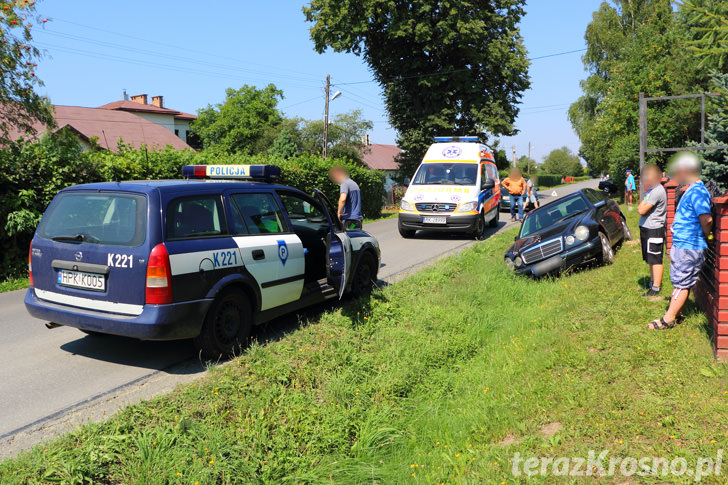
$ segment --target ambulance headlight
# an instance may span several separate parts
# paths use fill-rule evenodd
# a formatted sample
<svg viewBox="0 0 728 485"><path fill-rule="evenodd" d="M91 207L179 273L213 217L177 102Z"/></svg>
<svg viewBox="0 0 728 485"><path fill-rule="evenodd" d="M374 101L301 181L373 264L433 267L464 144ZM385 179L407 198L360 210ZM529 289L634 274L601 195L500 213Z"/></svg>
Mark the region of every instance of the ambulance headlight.
<svg viewBox="0 0 728 485"><path fill-rule="evenodd" d="M403 198L400 203L400 209L406 211L413 211L415 210L413 205L405 200Z"/></svg>
<svg viewBox="0 0 728 485"><path fill-rule="evenodd" d="M477 206L477 202L466 202L468 203L464 203L459 206L456 212L461 213L471 212L476 210Z"/></svg>
<svg viewBox="0 0 728 485"><path fill-rule="evenodd" d="M589 230L586 226L580 225L575 230L574 235L577 240L582 241L586 241L589 237Z"/></svg>

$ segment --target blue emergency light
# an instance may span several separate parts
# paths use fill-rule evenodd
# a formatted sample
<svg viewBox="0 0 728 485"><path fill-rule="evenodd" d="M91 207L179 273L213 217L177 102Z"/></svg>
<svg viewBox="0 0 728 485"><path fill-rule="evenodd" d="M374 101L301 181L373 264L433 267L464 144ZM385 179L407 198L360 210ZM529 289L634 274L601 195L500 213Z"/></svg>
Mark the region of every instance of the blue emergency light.
<svg viewBox="0 0 728 485"><path fill-rule="evenodd" d="M187 165L182 168L182 177L200 179L204 178L227 179L238 179L255 180L272 181L280 178L280 167L273 165Z"/></svg>
<svg viewBox="0 0 728 485"><path fill-rule="evenodd" d="M434 138L435 142L441 143L452 142L462 142L475 143L479 142L479 136L438 136Z"/></svg>

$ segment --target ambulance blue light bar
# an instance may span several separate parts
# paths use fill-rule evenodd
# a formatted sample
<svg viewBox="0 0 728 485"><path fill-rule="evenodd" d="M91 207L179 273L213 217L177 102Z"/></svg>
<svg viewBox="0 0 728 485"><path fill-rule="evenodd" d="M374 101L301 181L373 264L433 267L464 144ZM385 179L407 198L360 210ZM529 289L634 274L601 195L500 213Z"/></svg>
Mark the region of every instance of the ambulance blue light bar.
<svg viewBox="0 0 728 485"><path fill-rule="evenodd" d="M214 179L237 179L274 181L280 177L280 167L273 165L188 165L183 167L182 171L183 177L199 179L207 178Z"/></svg>
<svg viewBox="0 0 728 485"><path fill-rule="evenodd" d="M446 142L464 142L475 143L479 142L479 136L439 136L434 138L435 142L441 143Z"/></svg>

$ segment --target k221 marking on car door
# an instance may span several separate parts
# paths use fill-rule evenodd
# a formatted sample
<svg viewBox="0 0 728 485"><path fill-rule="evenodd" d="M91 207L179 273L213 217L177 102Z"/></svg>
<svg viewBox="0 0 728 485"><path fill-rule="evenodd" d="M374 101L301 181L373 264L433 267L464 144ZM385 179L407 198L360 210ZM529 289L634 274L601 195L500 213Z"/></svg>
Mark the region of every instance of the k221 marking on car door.
<svg viewBox="0 0 728 485"><path fill-rule="evenodd" d="M279 233L270 235L255 235L232 237L240 249L242 261L248 271L256 280L260 289L261 299L261 310L265 310L298 300L301 296L303 288L305 267L304 252L301 240L294 234L283 234Z"/></svg>

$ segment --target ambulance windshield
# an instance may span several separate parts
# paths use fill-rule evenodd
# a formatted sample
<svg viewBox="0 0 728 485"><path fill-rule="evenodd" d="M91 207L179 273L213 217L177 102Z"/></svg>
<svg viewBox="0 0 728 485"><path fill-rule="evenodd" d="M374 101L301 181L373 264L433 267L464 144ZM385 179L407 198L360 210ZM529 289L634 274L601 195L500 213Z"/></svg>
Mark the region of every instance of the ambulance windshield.
<svg viewBox="0 0 728 485"><path fill-rule="evenodd" d="M454 163L439 162L435 163L425 163L420 166L412 182L413 185L474 185L476 182L478 164L470 163Z"/></svg>

